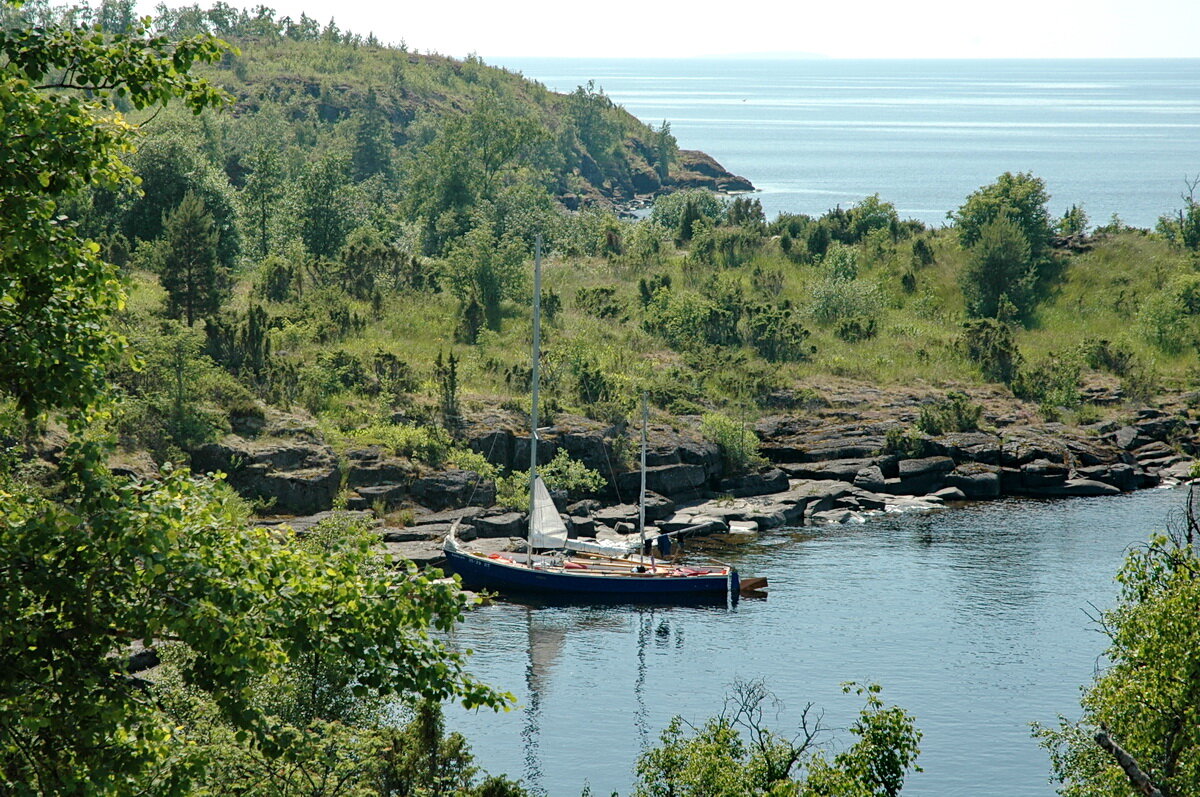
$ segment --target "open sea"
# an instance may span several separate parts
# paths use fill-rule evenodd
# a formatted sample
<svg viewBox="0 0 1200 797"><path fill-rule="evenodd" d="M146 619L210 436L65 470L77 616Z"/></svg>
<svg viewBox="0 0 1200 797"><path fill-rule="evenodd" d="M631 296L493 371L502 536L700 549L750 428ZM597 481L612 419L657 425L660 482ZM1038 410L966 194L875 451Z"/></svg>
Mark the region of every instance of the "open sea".
<svg viewBox="0 0 1200 797"><path fill-rule="evenodd" d="M668 121L682 148L705 150L731 171L749 178L761 191L759 195L769 218L782 211L820 214L837 205L847 206L875 192L896 205L901 215L937 225L973 191L1006 171L1030 171L1045 180L1052 197L1050 212L1059 217L1073 204L1082 205L1094 224L1106 224L1114 213L1133 226L1152 227L1159 216L1179 207L1185 176L1200 174L1200 59L1154 60L711 60L506 58L494 62L565 93L594 79L614 100L647 123Z"/></svg>

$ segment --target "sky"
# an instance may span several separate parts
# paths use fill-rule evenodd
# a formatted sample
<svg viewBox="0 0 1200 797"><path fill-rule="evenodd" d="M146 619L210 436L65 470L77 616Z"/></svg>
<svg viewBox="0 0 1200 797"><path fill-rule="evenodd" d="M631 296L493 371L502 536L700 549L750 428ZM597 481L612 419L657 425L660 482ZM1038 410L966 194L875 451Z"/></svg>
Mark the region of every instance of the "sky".
<svg viewBox="0 0 1200 797"><path fill-rule="evenodd" d="M1200 30L1200 0L866 0L839 3L834 0L656 0L610 3L551 0L463 0L384 3L377 0L264 0L282 16L306 13L324 23L334 16L341 27L391 43L406 42L410 48L461 57L472 53L502 66L504 57L693 57L795 53L836 58L1059 58L1200 57L1195 31ZM151 13L154 2L140 0L140 11Z"/></svg>

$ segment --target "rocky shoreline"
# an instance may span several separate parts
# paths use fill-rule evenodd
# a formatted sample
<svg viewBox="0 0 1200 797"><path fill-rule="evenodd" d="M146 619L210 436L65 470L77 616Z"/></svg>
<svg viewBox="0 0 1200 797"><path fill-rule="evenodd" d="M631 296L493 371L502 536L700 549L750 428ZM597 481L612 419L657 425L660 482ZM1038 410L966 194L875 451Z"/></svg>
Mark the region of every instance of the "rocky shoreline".
<svg viewBox="0 0 1200 797"><path fill-rule="evenodd" d="M1200 448L1199 395L1190 394L1112 414L1110 419L1080 427L1039 421L1030 409L982 388L972 391L985 407L985 431L929 435L915 434L911 425L921 407L943 391L917 388L887 391L843 385L839 402L816 400L810 395L775 397L782 410L761 420L746 432L757 435L766 464L749 473L727 474L718 446L700 437L696 417L650 425L647 461L648 521L656 530L694 534L745 533L782 526L859 521L868 512L932 507L955 501L996 499L1002 496L1045 497L1102 496L1186 480ZM341 495L346 509L372 516L392 553L424 564L440 560L439 542L453 521L461 518L463 534L491 551L521 545L525 515L494 504L496 487L473 472L451 468L435 472L374 445L337 454L305 417L271 410L265 419L193 452L193 468L202 472L222 471L236 490L280 515L262 519L265 525L287 522L300 531L325 515ZM577 416L559 415L539 439L539 458L546 462L561 449L606 477L606 489L596 496L554 496L574 536L618 539L636 528L638 482L628 429ZM529 436L519 413L489 409L467 419L462 440L496 466L520 469L529 459ZM889 451L889 431L906 431L905 451Z"/></svg>

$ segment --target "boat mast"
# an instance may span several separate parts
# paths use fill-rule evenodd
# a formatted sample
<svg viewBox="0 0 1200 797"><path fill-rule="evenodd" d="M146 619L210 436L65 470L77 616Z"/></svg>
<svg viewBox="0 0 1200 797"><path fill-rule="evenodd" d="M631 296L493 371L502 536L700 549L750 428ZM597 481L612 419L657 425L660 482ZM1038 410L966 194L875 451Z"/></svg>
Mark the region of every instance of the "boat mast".
<svg viewBox="0 0 1200 797"><path fill-rule="evenodd" d="M537 475L538 453L539 387L541 262L542 236L538 233L535 240L535 261L533 299L533 330L531 379L532 387L529 494L530 500L528 524L527 559L528 567L533 568L533 542L536 517L534 498Z"/></svg>
<svg viewBox="0 0 1200 797"><path fill-rule="evenodd" d="M646 553L645 517L646 489L647 428L648 418L647 395L643 391L642 400L642 418L640 464L640 485L638 525L640 537L641 552L644 561Z"/></svg>

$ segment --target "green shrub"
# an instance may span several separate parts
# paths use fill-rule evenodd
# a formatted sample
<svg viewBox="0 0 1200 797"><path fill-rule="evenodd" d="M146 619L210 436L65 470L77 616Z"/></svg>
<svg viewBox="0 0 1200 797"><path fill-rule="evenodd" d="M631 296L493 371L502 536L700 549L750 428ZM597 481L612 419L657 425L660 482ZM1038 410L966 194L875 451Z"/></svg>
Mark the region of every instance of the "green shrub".
<svg viewBox="0 0 1200 797"><path fill-rule="evenodd" d="M710 223L718 222L725 210L725 206L721 199L711 192L703 189L690 189L660 196L655 199L649 219L667 230L675 231L680 230L684 215L688 212Z"/></svg>
<svg viewBox="0 0 1200 797"><path fill-rule="evenodd" d="M599 286L590 288L584 287L577 289L574 301L575 307L594 317L602 319L621 317L624 309L623 304L616 296L617 290L616 286Z"/></svg>
<svg viewBox="0 0 1200 797"><path fill-rule="evenodd" d="M746 322L746 339L759 355L770 362L786 362L805 360L814 353L815 348L806 344L810 332L800 323L791 307L761 305L750 308Z"/></svg>
<svg viewBox="0 0 1200 797"><path fill-rule="evenodd" d="M960 344L969 360L979 366L985 379L1010 384L1016 377L1021 365L1022 359L1008 324L992 319L979 319L964 323Z"/></svg>
<svg viewBox="0 0 1200 797"><path fill-rule="evenodd" d="M441 467L452 449L452 441L447 432L440 427L409 424L375 424L347 432L345 437L359 445L378 445L388 450L395 455L422 462L434 467Z"/></svg>
<svg viewBox="0 0 1200 797"><path fill-rule="evenodd" d="M885 442L881 453L898 455L904 458L923 458L933 452L928 439L915 427L901 427L897 426L888 429L885 434Z"/></svg>
<svg viewBox="0 0 1200 797"><path fill-rule="evenodd" d="M851 343L859 342L873 338L877 332L877 323L875 318L858 316L850 318L844 318L837 321L834 330L835 336L844 341Z"/></svg>
<svg viewBox="0 0 1200 797"><path fill-rule="evenodd" d="M969 432L978 430L983 410L982 406L971 401L965 393L952 390L942 399L931 405L922 406L916 425L917 429L930 435L939 435L954 432Z"/></svg>
<svg viewBox="0 0 1200 797"><path fill-rule="evenodd" d="M706 229L694 237L690 254L692 259L697 262L723 269L737 268L745 264L758 253L762 245L762 237L756 229L741 227L716 227Z"/></svg>
<svg viewBox="0 0 1200 797"><path fill-rule="evenodd" d="M708 413L701 418L701 431L705 438L719 447L727 474L740 474L767 462L759 453L759 439L753 430L721 413Z"/></svg>
<svg viewBox="0 0 1200 797"><path fill-rule="evenodd" d="M877 284L859 279L846 279L835 276L830 276L812 285L810 311L814 319L820 324L829 325L843 319L856 318L868 319L877 317L884 307L884 297Z"/></svg>
<svg viewBox="0 0 1200 797"><path fill-rule="evenodd" d="M550 491L565 490L570 497L575 499L601 491L608 484L600 473L587 467L581 462L572 458L565 450L560 450L550 462L539 465L538 472ZM529 471L517 470L496 479L497 504L525 512L529 512Z"/></svg>
<svg viewBox="0 0 1200 797"><path fill-rule="evenodd" d="M1114 343L1105 339L1087 338L1080 345L1080 354L1089 368L1106 371L1117 376L1125 376L1138 366L1138 358L1126 343Z"/></svg>
<svg viewBox="0 0 1200 797"><path fill-rule="evenodd" d="M1011 385L1014 394L1020 398L1036 402L1049 407L1073 408L1079 405L1081 399L1079 390L1080 364L1074 357L1050 355L1031 367L1022 368Z"/></svg>

